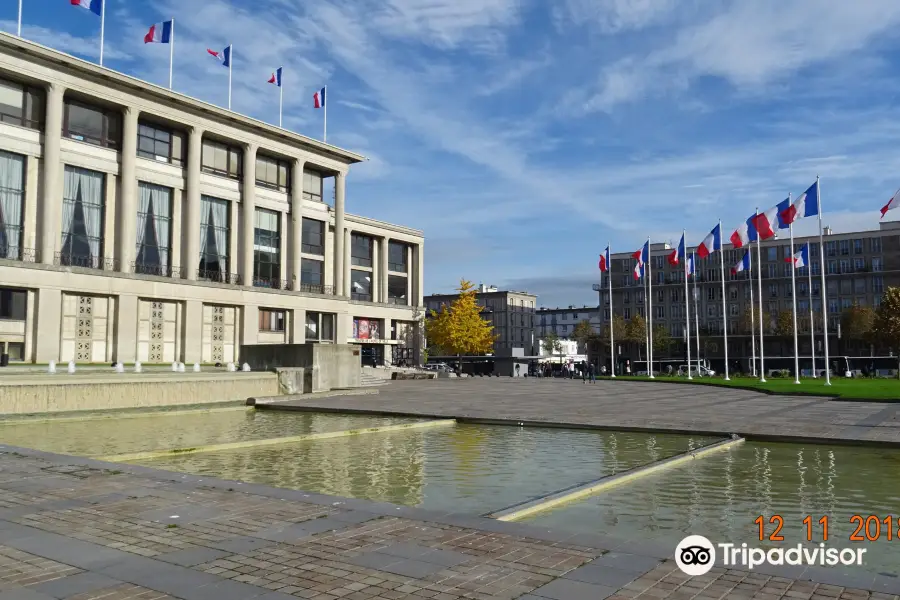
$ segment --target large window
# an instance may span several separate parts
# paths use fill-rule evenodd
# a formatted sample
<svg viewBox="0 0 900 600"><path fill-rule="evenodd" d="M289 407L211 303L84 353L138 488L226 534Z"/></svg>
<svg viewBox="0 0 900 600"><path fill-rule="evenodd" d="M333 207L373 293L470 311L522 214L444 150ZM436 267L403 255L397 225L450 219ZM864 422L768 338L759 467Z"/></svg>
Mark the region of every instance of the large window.
<svg viewBox="0 0 900 600"><path fill-rule="evenodd" d="M259 315L259 332L285 332L286 315L284 310L264 309L260 308L258 313Z"/></svg>
<svg viewBox="0 0 900 600"><path fill-rule="evenodd" d="M335 342L335 314L331 313L306 312L305 342Z"/></svg>
<svg viewBox="0 0 900 600"><path fill-rule="evenodd" d="M399 242L390 241L388 247L388 267L389 271L408 273L408 259L407 245Z"/></svg>
<svg viewBox="0 0 900 600"><path fill-rule="evenodd" d="M324 293L324 262L320 260L301 258L301 287L300 291L304 291L314 293Z"/></svg>
<svg viewBox="0 0 900 600"><path fill-rule="evenodd" d="M409 305L407 294L408 289L407 282L408 284L407 277L395 275L388 275L388 302L392 304Z"/></svg>
<svg viewBox="0 0 900 600"><path fill-rule="evenodd" d="M44 114L44 94L42 90L11 81L0 79L0 122L36 129L42 129Z"/></svg>
<svg viewBox="0 0 900 600"><path fill-rule="evenodd" d="M253 265L254 277L253 286L281 288L280 271L280 213L265 209L257 208L255 215L254 244L254 261Z"/></svg>
<svg viewBox="0 0 900 600"><path fill-rule="evenodd" d="M202 195L201 200L200 251L198 276L202 279L207 279L217 281L229 281L229 242L230 232L229 203L224 200Z"/></svg>
<svg viewBox="0 0 900 600"><path fill-rule="evenodd" d="M303 199L322 202L323 192L323 179L321 174L317 172L305 170L303 176Z"/></svg>
<svg viewBox="0 0 900 600"><path fill-rule="evenodd" d="M61 236L61 250L58 257L58 264L98 268L102 268L103 244L104 198L105 174L66 165L64 176L64 191Z"/></svg>
<svg viewBox="0 0 900 600"><path fill-rule="evenodd" d="M204 139L202 145L202 171L235 179L239 179L242 174L242 149L222 143Z"/></svg>
<svg viewBox="0 0 900 600"><path fill-rule="evenodd" d="M320 221L303 217L302 222L302 252L317 255L324 256L325 232L325 223Z"/></svg>
<svg viewBox="0 0 900 600"><path fill-rule="evenodd" d="M183 165L184 138L182 134L153 124L145 123L140 123L138 129L137 155L142 157L179 166Z"/></svg>
<svg viewBox="0 0 900 600"><path fill-rule="evenodd" d="M65 106L63 127L65 136L75 140L109 148L118 149L120 145L120 131L121 115L116 111L86 104L71 100L66 100Z"/></svg>
<svg viewBox="0 0 900 600"><path fill-rule="evenodd" d="M368 301L372 301L372 272L356 270L351 270L351 298L357 300Z"/></svg>
<svg viewBox="0 0 900 600"><path fill-rule="evenodd" d="M371 237L354 233L351 236L351 265L356 266L367 267L371 268L373 265L372 255L373 241Z"/></svg>
<svg viewBox="0 0 900 600"><path fill-rule="evenodd" d="M290 171L288 163L285 161L261 155L258 155L256 161L256 184L281 191L287 191Z"/></svg>
<svg viewBox="0 0 900 600"><path fill-rule="evenodd" d="M25 320L26 316L26 307L27 297L25 291L6 288L0 288L0 319L13 320Z"/></svg>
<svg viewBox="0 0 900 600"><path fill-rule="evenodd" d="M21 247L22 235L22 217L24 190L25 157L15 154L0 151L0 258L4 258L16 260L23 258L23 251Z"/></svg>
<svg viewBox="0 0 900 600"><path fill-rule="evenodd" d="M170 188L143 182L138 182L139 200L136 231L136 258L133 268L134 272L155 275L166 276L170 275L171 221L171 206L172 192Z"/></svg>

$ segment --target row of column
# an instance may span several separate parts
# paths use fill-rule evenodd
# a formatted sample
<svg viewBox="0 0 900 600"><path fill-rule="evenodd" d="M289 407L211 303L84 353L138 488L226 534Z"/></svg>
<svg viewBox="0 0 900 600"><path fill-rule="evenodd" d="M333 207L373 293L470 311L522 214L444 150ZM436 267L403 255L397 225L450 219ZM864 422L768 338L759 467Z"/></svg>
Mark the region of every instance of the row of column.
<svg viewBox="0 0 900 600"><path fill-rule="evenodd" d="M389 303L388 281L389 275L389 246L391 241L390 237L373 238L373 262L371 294L373 302ZM407 245L407 297L409 306L423 306L424 294L422 277L424 264L423 249L421 245ZM344 241L347 251L343 259L345 277L342 295L350 297L352 284L350 274L352 269L350 253L352 230L346 227Z"/></svg>
<svg viewBox="0 0 900 600"><path fill-rule="evenodd" d="M44 143L43 148L43 187L46 201L42 203L40 260L44 264L53 265L60 235L60 212L54 199L62 198L61 181L61 140L65 87L57 83L49 83L47 87ZM136 250L137 181L136 168L139 111L126 106L123 110L123 131L120 174L121 187L119 224L116 233L120 272L131 272ZM182 231L185 239L181 260L188 280L196 280L200 253L201 193L200 186L203 128L189 126L186 189L186 217ZM256 165L257 145L251 143L244 146L244 168L242 186L241 232L238 247L240 272L246 285L252 284L254 258ZM289 275L294 284L301 281L303 174L306 162L302 159L295 158L292 165L291 198L291 250ZM339 172L335 177L335 232L334 257L342 257L350 242L345 244L345 174ZM349 288L349 272L344 260L334 260L333 285L336 293ZM173 215L174 222L180 215Z"/></svg>

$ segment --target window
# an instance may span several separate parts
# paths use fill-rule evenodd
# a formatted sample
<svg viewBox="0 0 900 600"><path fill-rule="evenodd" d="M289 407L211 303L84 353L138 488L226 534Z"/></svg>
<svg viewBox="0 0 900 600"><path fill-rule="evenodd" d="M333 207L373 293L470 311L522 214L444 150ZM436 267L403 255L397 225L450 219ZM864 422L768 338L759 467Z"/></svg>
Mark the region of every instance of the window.
<svg viewBox="0 0 900 600"><path fill-rule="evenodd" d="M407 245L399 242L390 241L388 245L388 271L407 273L408 269L407 258L408 258Z"/></svg>
<svg viewBox="0 0 900 600"><path fill-rule="evenodd" d="M767 248L767 260L770 261L776 261L778 252L777 251L777 247L771 247Z"/></svg>
<svg viewBox="0 0 900 600"><path fill-rule="evenodd" d="M863 252L863 240L861 239L854 239L853 242L854 254L862 254Z"/></svg>
<svg viewBox="0 0 900 600"><path fill-rule="evenodd" d="M170 234L172 189L144 182L138 182L138 205L136 232L136 259L132 269L136 273L170 276L170 253L171 243Z"/></svg>
<svg viewBox="0 0 900 600"><path fill-rule="evenodd" d="M105 174L66 165L64 176L64 191L61 236L61 250L59 254L59 264L102 269L103 244L104 198Z"/></svg>
<svg viewBox="0 0 900 600"><path fill-rule="evenodd" d="M826 241L826 250L827 256L836 256L836 242L832 241L828 241L827 243Z"/></svg>
<svg viewBox="0 0 900 600"><path fill-rule="evenodd" d="M317 172L304 170L303 179L303 199L313 201L322 202L323 190L323 179L321 174Z"/></svg>
<svg viewBox="0 0 900 600"><path fill-rule="evenodd" d="M353 269L351 272L351 298L355 300L368 301L372 301L372 291L371 287L372 281L372 273L368 271L364 271Z"/></svg>
<svg viewBox="0 0 900 600"><path fill-rule="evenodd" d="M864 294L866 291L866 278L855 278L854 281L854 294Z"/></svg>
<svg viewBox="0 0 900 600"><path fill-rule="evenodd" d="M735 317L739 316L739 305L733 303L729 305L729 312L730 316Z"/></svg>
<svg viewBox="0 0 900 600"><path fill-rule="evenodd" d="M15 320L24 321L26 317L26 310L27 296L25 291L16 290L7 288L0 288L0 319L7 320Z"/></svg>
<svg viewBox="0 0 900 600"><path fill-rule="evenodd" d="M715 300L716 294L716 289L712 287L708 288L707 289L707 300L710 301Z"/></svg>
<svg viewBox="0 0 900 600"><path fill-rule="evenodd" d="M659 303L663 303L665 300L665 291L661 289L660 289L658 290L657 291L657 297L656 301Z"/></svg>
<svg viewBox="0 0 900 600"><path fill-rule="evenodd" d="M729 286L729 298L732 300L737 300L738 298L738 290L736 286Z"/></svg>
<svg viewBox="0 0 900 600"><path fill-rule="evenodd" d="M285 332L285 311L281 310L265 309L260 308L258 313L259 315L259 332Z"/></svg>
<svg viewBox="0 0 900 600"><path fill-rule="evenodd" d="M877 294L883 293L883 277L879 275L880 276L872 276L872 291Z"/></svg>
<svg viewBox="0 0 900 600"><path fill-rule="evenodd" d="M791 277L792 273L793 264L792 263L788 263L783 265L783 276L786 277Z"/></svg>
<svg viewBox="0 0 900 600"><path fill-rule="evenodd" d="M841 259L840 262L840 272L843 273L849 273L850 271L850 263L849 259Z"/></svg>
<svg viewBox="0 0 900 600"><path fill-rule="evenodd" d="M707 306L707 316L710 317L714 317L716 316L716 312L717 306L712 304L708 305Z"/></svg>
<svg viewBox="0 0 900 600"><path fill-rule="evenodd" d="M778 293L778 285L776 284L770 284L769 287L769 297L773 298L777 298L779 294Z"/></svg>
<svg viewBox="0 0 900 600"><path fill-rule="evenodd" d="M184 136L180 133L174 132L156 125L141 122L138 127L137 155L141 157L180 166L183 164Z"/></svg>
<svg viewBox="0 0 900 600"><path fill-rule="evenodd" d="M65 136L75 140L114 149L118 149L120 145L120 126L121 118L120 114L114 111L73 101L68 99L65 104L63 128Z"/></svg>
<svg viewBox="0 0 900 600"><path fill-rule="evenodd" d="M882 242L881 238L875 237L877 238L871 238L870 243L872 253L878 253L882 252Z"/></svg>
<svg viewBox="0 0 900 600"><path fill-rule="evenodd" d="M800 291L799 295L802 297L808 296L809 292L808 283L804 281L801 281L799 285Z"/></svg>
<svg viewBox="0 0 900 600"><path fill-rule="evenodd" d="M663 306L657 306L656 309L656 318L663 319L665 318L665 307Z"/></svg>
<svg viewBox="0 0 900 600"><path fill-rule="evenodd" d="M661 271L657 271L657 276L658 284L665 284L665 280L666 276L665 272Z"/></svg>
<svg viewBox="0 0 900 600"><path fill-rule="evenodd" d="M773 278L777 277L777 265L775 264L768 264L767 267L768 276L769 278Z"/></svg>
<svg viewBox="0 0 900 600"><path fill-rule="evenodd" d="M255 212L254 240L253 285L259 287L270 287L281 288L280 257L280 246L281 242L280 229L281 216L279 212L258 208Z"/></svg>
<svg viewBox="0 0 900 600"><path fill-rule="evenodd" d="M631 317L631 313L630 308L624 308L623 311L623 318L628 321Z"/></svg>
<svg viewBox="0 0 900 600"><path fill-rule="evenodd" d="M839 240L840 251L841 256L848 256L850 253L850 245L849 240Z"/></svg>
<svg viewBox="0 0 900 600"><path fill-rule="evenodd" d="M861 272L866 270L866 263L864 258L854 258L854 271Z"/></svg>
<svg viewBox="0 0 900 600"><path fill-rule="evenodd" d="M367 267L371 268L373 265L372 255L373 241L371 237L353 233L351 236L351 264L355 266Z"/></svg>
<svg viewBox="0 0 900 600"><path fill-rule="evenodd" d="M324 262L320 260L301 258L301 291L317 293L323 293L323 280Z"/></svg>
<svg viewBox="0 0 900 600"><path fill-rule="evenodd" d="M334 332L335 326L335 314L329 313L306 312L305 342L335 342Z"/></svg>
<svg viewBox="0 0 900 600"><path fill-rule="evenodd" d="M629 304L631 300L631 296L630 292L625 292L623 295L623 303L625 304Z"/></svg>
<svg viewBox="0 0 900 600"><path fill-rule="evenodd" d="M839 311L839 303L837 299L832 299L828 301L828 310L831 315L836 315Z"/></svg>
<svg viewBox="0 0 900 600"><path fill-rule="evenodd" d="M812 263L812 274L815 276L820 275L821 271L821 263L818 261Z"/></svg>
<svg viewBox="0 0 900 600"><path fill-rule="evenodd" d="M812 296L816 297L820 296L821 290L821 285L819 281L813 281L812 284Z"/></svg>
<svg viewBox="0 0 900 600"><path fill-rule="evenodd" d="M206 139L202 141L202 170L206 172L231 178L238 179L242 176L242 163L243 155L242 150L236 147Z"/></svg>
<svg viewBox="0 0 900 600"><path fill-rule="evenodd" d="M22 233L23 221L22 217L24 192L25 156L0 151L0 257L15 260L21 260L24 256L22 242ZM2 94L0 94L0 101L2 101Z"/></svg>
<svg viewBox="0 0 900 600"><path fill-rule="evenodd" d="M836 280L831 280L827 282L827 288L828 296L836 296L838 293L838 284Z"/></svg>
<svg viewBox="0 0 900 600"><path fill-rule="evenodd" d="M407 285L408 281L406 276L388 275L388 302L391 304L408 305L407 292Z"/></svg>
<svg viewBox="0 0 900 600"><path fill-rule="evenodd" d="M325 230L325 223L320 221L303 217L302 222L302 252L315 255L324 256Z"/></svg>
<svg viewBox="0 0 900 600"><path fill-rule="evenodd" d="M643 304L644 302L644 290L639 290L636 294L636 303L639 304Z"/></svg>
<svg viewBox="0 0 900 600"><path fill-rule="evenodd" d="M208 279L216 281L229 281L229 248L230 226L229 203L225 200L215 198L207 196L201 196L200 251L198 276L202 279Z"/></svg>
<svg viewBox="0 0 900 600"><path fill-rule="evenodd" d="M817 243L809 243L809 253L812 258L818 258L819 256L819 244Z"/></svg>
<svg viewBox="0 0 900 600"><path fill-rule="evenodd" d="M16 125L39 130L43 129L44 109L44 100L45 96L43 90L7 80L0 79L0 122Z"/></svg>
<svg viewBox="0 0 900 600"><path fill-rule="evenodd" d="M798 312L808 312L809 310L809 301L807 300L799 300L798 303Z"/></svg>
<svg viewBox="0 0 900 600"><path fill-rule="evenodd" d="M844 311L850 309L852 306L852 300L848 298L843 298L841 301L841 310Z"/></svg>
<svg viewBox="0 0 900 600"><path fill-rule="evenodd" d="M881 306L882 296L878 295L874 297L873 304L873 308L877 310Z"/></svg>
<svg viewBox="0 0 900 600"><path fill-rule="evenodd" d="M256 162L256 184L261 186L287 192L290 170L288 162L283 160L262 155L257 155Z"/></svg>

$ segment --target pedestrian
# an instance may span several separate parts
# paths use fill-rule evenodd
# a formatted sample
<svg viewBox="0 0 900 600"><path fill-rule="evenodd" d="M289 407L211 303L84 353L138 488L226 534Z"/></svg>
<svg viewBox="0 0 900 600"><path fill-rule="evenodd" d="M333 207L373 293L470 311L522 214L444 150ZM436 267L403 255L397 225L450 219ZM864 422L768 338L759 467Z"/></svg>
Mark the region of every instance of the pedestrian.
<svg viewBox="0 0 900 600"><path fill-rule="evenodd" d="M519 377L520 375L520 364L518 363L516 363L515 367L515 371L516 377Z"/></svg>
<svg viewBox="0 0 900 600"><path fill-rule="evenodd" d="M590 363L587 368L588 370L588 375L590 382L594 384L596 383L595 370L593 363Z"/></svg>
<svg viewBox="0 0 900 600"><path fill-rule="evenodd" d="M587 383L587 370L582 363L581 368L581 372L583 384Z"/></svg>

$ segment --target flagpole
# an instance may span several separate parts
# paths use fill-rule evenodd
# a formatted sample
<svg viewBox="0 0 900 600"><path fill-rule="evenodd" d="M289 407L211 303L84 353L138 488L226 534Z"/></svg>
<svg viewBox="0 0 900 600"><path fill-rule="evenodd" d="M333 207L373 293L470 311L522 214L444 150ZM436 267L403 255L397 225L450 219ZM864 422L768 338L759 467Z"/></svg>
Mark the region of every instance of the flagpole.
<svg viewBox="0 0 900 600"><path fill-rule="evenodd" d="M790 248L792 268L791 267L792 285L793 334L794 340L795 384L800 384L799 375L799 361L798 338L797 315L796 280L796 260L794 256L795 251L794 248L793 223L791 222L789 226L790 236ZM789 193L789 206L791 197Z"/></svg>
<svg viewBox="0 0 900 600"><path fill-rule="evenodd" d="M615 354L613 308L612 283L611 252L610 246L608 243L607 252L607 257L610 259L607 261L607 274L609 294L610 327L610 343L611 365L611 378L615 378Z"/></svg>
<svg viewBox="0 0 900 600"><path fill-rule="evenodd" d="M754 311L755 307L753 290L752 271L752 265L749 275L750 275L750 297L751 319L751 327L750 331L752 355L752 376L757 377L755 334L755 322ZM750 252L749 247L747 252Z"/></svg>
<svg viewBox="0 0 900 600"><path fill-rule="evenodd" d="M812 369L812 378L816 379L817 375L815 365L815 346L814 317L812 290L812 272L811 263L807 265L808 275L809 305L810 325L811 347ZM820 247L820 253L822 250Z"/></svg>
<svg viewBox="0 0 900 600"><path fill-rule="evenodd" d="M99 63L101 67L103 65L104 45L105 21L105 9L106 3L104 0L101 4L101 23L100 44L100 48Z"/></svg>
<svg viewBox="0 0 900 600"><path fill-rule="evenodd" d="M692 380L691 367L690 313L689 292L687 268L686 248L685 253L683 269L684 275L685 303L685 314L686 320L685 337L687 356L687 363L688 369L687 376L688 380ZM683 230L682 244L687 231ZM676 257L679 249L676 249Z"/></svg>
<svg viewBox="0 0 900 600"><path fill-rule="evenodd" d="M23 0L19 0L18 5L18 15L17 36L21 38L22 30L22 18L23 4Z"/></svg>
<svg viewBox="0 0 900 600"><path fill-rule="evenodd" d="M697 285L698 273L696 254L692 253L693 278L694 289L693 287L695 315L695 323L696 337L697 353L698 375L700 377L700 358L701 354L700 349L699 314L699 294Z"/></svg>
<svg viewBox="0 0 900 600"><path fill-rule="evenodd" d="M327 85L322 88L326 91L323 95L323 142L327 142Z"/></svg>
<svg viewBox="0 0 900 600"><path fill-rule="evenodd" d="M231 110L232 104L232 69L234 60L233 45L229 44L229 67L228 90L228 109Z"/></svg>
<svg viewBox="0 0 900 600"><path fill-rule="evenodd" d="M825 375L826 379L825 383L826 387L831 385L830 374L830 358L828 338L827 287L826 289L825 266L825 251L823 239L822 214L821 189L819 177L817 174L816 186L818 206L817 208L819 229L820 251L822 302L823 325L825 353Z"/></svg>
<svg viewBox="0 0 900 600"><path fill-rule="evenodd" d="M759 322L760 342L760 381L765 383L764 350L764 320L762 286L761 237L757 228L756 232L757 240L758 285L758 297L760 316ZM753 225L756 229L756 223L759 219L755 219ZM757 207L756 216L758 217L759 213Z"/></svg>
<svg viewBox="0 0 900 600"><path fill-rule="evenodd" d="M648 251L647 261L648 263L648 290L648 322L649 354L648 373L650 379L654 379L652 362L653 364L653 343L652 320L652 279L651 254L650 238L648 237L647 247Z"/></svg>
<svg viewBox="0 0 900 600"><path fill-rule="evenodd" d="M722 284L722 299L724 343L725 369L725 381L730 381L729 370L728 339L728 323L726 305L725 265L724 262L724 242L722 234L721 220L719 220L718 229L719 227L720 251L720 261Z"/></svg>
<svg viewBox="0 0 900 600"><path fill-rule="evenodd" d="M283 92L284 88L283 67L279 67L280 73L280 77L279 86L280 90L279 107L279 127L282 128L283 108Z"/></svg>
<svg viewBox="0 0 900 600"><path fill-rule="evenodd" d="M646 359L648 363L648 374L652 373L649 367L650 363L650 346L649 329L648 322L645 318L645 339L646 355ZM649 266L648 264L647 267L643 271L643 279L642 283L643 287L643 291L647 294L647 274Z"/></svg>
<svg viewBox="0 0 900 600"><path fill-rule="evenodd" d="M170 43L170 60L169 83L169 89L172 90L173 88L173 66L174 56L175 34L175 21L174 16L171 20Z"/></svg>

